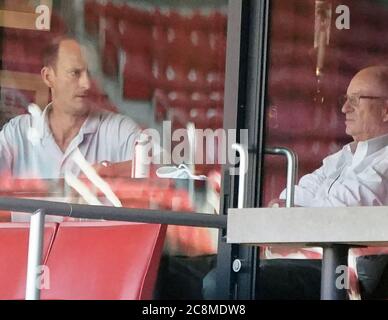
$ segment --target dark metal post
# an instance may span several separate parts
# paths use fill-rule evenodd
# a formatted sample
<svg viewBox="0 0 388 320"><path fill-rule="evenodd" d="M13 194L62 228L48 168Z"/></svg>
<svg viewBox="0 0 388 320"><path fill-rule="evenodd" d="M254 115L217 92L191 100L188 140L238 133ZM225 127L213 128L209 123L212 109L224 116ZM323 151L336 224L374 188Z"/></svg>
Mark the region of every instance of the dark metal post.
<svg viewBox="0 0 388 320"><path fill-rule="evenodd" d="M347 296L347 283L348 279L347 274L348 258L348 254L349 246L345 245L334 245L330 246L323 247L322 273L321 274L321 300L345 300Z"/></svg>

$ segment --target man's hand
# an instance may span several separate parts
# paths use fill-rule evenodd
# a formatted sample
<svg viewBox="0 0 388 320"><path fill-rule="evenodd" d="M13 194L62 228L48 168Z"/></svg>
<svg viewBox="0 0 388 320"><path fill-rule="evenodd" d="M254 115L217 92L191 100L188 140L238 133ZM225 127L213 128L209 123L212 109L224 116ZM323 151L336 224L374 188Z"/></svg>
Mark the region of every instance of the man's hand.
<svg viewBox="0 0 388 320"><path fill-rule="evenodd" d="M112 163L108 161L103 161L94 165L93 166L93 167L100 176L105 177L117 177L130 178L132 175L132 161L131 160L127 161L114 163Z"/></svg>
<svg viewBox="0 0 388 320"><path fill-rule="evenodd" d="M285 207L286 205L286 201L282 199L274 199L269 202L268 207L278 208L279 207Z"/></svg>
<svg viewBox="0 0 388 320"><path fill-rule="evenodd" d="M93 165L93 167L96 171L101 177L112 178L132 178L132 160L121 162L117 162L115 163L107 161L103 161L99 163ZM150 172L150 178L156 178L156 170L157 166L151 163ZM80 177L84 177L83 173Z"/></svg>

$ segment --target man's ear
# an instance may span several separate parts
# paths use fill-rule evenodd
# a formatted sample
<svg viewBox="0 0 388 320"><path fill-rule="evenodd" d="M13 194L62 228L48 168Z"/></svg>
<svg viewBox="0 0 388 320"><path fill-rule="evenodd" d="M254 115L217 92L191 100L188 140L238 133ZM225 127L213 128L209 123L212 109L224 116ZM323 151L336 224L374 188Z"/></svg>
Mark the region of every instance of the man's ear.
<svg viewBox="0 0 388 320"><path fill-rule="evenodd" d="M52 83L53 71L51 67L48 67L46 66L41 69L41 75L44 82L49 88L51 88L53 87Z"/></svg>
<svg viewBox="0 0 388 320"><path fill-rule="evenodd" d="M385 102L385 103L382 109L382 116L383 122L388 122L388 102Z"/></svg>

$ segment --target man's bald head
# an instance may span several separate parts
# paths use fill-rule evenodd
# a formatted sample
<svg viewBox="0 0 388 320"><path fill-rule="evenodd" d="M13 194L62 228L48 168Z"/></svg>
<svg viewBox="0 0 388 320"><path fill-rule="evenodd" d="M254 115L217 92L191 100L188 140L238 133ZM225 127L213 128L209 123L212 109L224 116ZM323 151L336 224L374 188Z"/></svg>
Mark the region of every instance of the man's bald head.
<svg viewBox="0 0 388 320"><path fill-rule="evenodd" d="M361 70L354 77L351 81L357 81L361 80L365 83L364 88L368 82L369 83L368 87L374 92L374 95L388 95L388 66L382 65L377 66L371 66ZM368 93L371 94L371 92Z"/></svg>
<svg viewBox="0 0 388 320"><path fill-rule="evenodd" d="M49 49L46 53L44 64L45 64L41 71L42 78L45 84L50 88L52 96L52 106L54 110L66 114L70 114L74 116L84 116L88 113L90 108L89 93L91 82L88 65L89 61L87 53L76 39L69 37L61 37L53 40Z"/></svg>
<svg viewBox="0 0 388 320"><path fill-rule="evenodd" d="M373 66L364 69L357 73L351 81L347 90L347 97L346 101L342 107L342 111L346 116L346 133L352 136L355 141L365 141L383 135L388 134L388 66Z"/></svg>

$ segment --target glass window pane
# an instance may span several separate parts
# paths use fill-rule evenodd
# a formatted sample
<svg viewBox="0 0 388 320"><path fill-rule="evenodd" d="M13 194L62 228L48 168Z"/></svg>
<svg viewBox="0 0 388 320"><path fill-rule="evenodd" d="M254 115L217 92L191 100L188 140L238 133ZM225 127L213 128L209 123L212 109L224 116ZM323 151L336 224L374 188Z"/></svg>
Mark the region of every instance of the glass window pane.
<svg viewBox="0 0 388 320"><path fill-rule="evenodd" d="M1 26L2 38L2 54L0 127L4 128L4 138L8 144L13 144L16 139L10 125L4 126L10 119L23 114L48 114L48 133L54 132L45 147L40 146L42 136L35 137L36 143L27 150L20 144L0 151L7 158L0 169L16 179L42 179L49 182L50 193L61 194L69 201L84 203L120 204L131 207L212 213L219 211L220 164L216 155L222 136L213 133L223 127L223 110L226 46L227 0L211 1L100 1L96 0L74 1L2 1L6 14ZM73 66L68 58L71 47L58 52L59 65L46 75L46 82L42 81L41 70L50 44L63 35L74 37L82 47L79 57L81 65ZM77 102L89 110L77 119L90 113L112 112L114 116L104 115L103 119L77 124L68 122L68 117L54 123L56 114L64 116L75 111ZM90 185L98 183L80 165L83 159L95 167L116 195L109 199ZM84 123L88 132L97 124L97 131L90 139L83 135ZM23 133L26 140L39 127ZM81 158L74 162L73 157L79 147ZM20 119L31 119L25 116L12 120L19 126ZM210 130L210 137L204 137L205 128ZM53 105L45 109L51 100Z"/></svg>
<svg viewBox="0 0 388 320"><path fill-rule="evenodd" d="M298 183L295 193L295 205L309 207L360 206L387 205L385 152L387 143L386 136L388 132L380 112L384 107L387 89L386 74L387 54L388 41L385 35L387 31L388 1L353 1L271 0L271 23L268 95L266 114L266 147L286 147L294 151L299 158ZM284 158L266 155L262 198L264 207L285 196L286 176L286 162ZM309 259L321 258L321 249L317 248L268 248L261 253L268 258L281 257L286 258L301 257ZM347 98L339 103L339 98L347 94ZM380 163L376 171L375 163Z"/></svg>
<svg viewBox="0 0 388 320"><path fill-rule="evenodd" d="M0 169L3 182L0 188L0 195L133 208L218 214L220 209L221 162L218 156L224 134L215 131L223 128L224 83L225 79L227 12L228 1L168 0L130 1L82 0L78 1L58 0L4 0L0 5L5 14L0 26L1 42ZM214 254L217 248L218 230L170 226L167 232L167 249L170 254L194 257ZM12 221L25 221L28 216L12 213ZM10 213L1 213L0 220L11 220Z"/></svg>
<svg viewBox="0 0 388 320"><path fill-rule="evenodd" d="M386 64L386 49L388 44L385 35L386 29L385 22L388 15L388 5L386 1L312 1L308 0L296 1L282 1L272 0L271 5L271 24L269 73L267 115L267 147L282 146L290 148L297 154L299 161L299 178L321 167L323 158L340 150L353 139L345 123L345 118L352 116L344 111L339 102L339 97L346 94L350 82L357 72L369 66ZM263 204L267 205L272 199L277 198L286 185L286 165L284 159L272 156L266 156ZM354 205L345 195L337 204ZM364 95L377 95L365 88ZM311 206L318 205L318 202L309 201ZM308 205L299 198L299 205ZM377 103L368 99L369 103Z"/></svg>

